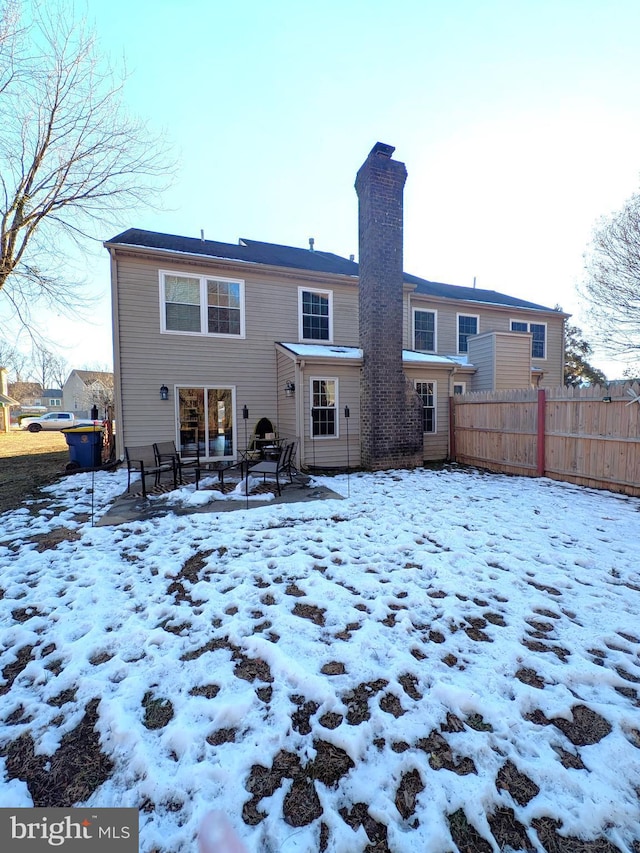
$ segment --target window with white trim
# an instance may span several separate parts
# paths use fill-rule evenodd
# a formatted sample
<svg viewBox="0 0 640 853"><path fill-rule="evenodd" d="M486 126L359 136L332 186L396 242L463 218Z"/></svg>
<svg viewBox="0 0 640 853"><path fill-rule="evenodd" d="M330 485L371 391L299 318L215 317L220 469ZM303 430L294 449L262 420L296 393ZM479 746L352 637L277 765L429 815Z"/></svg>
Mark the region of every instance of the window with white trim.
<svg viewBox="0 0 640 853"><path fill-rule="evenodd" d="M299 299L299 340L304 341L321 341L332 342L333 338L333 295L332 291L324 291L299 287L298 291Z"/></svg>
<svg viewBox="0 0 640 853"><path fill-rule="evenodd" d="M49 406L52 407L60 407L62 401L58 398L50 398L49 401Z"/></svg>
<svg viewBox="0 0 640 853"><path fill-rule="evenodd" d="M466 393L466 382L453 382L453 395L461 395Z"/></svg>
<svg viewBox="0 0 640 853"><path fill-rule="evenodd" d="M208 276L199 276L161 271L160 276L161 304L161 330L165 332L219 336L244 337L244 281Z"/></svg>
<svg viewBox="0 0 640 853"><path fill-rule="evenodd" d="M470 336L477 335L479 331L479 315L473 315L457 314L458 353L468 353L468 339Z"/></svg>
<svg viewBox="0 0 640 853"><path fill-rule="evenodd" d="M310 378L311 411L311 438L331 438L338 437L338 420L337 416L338 406L337 394L338 390L338 380L334 378Z"/></svg>
<svg viewBox="0 0 640 853"><path fill-rule="evenodd" d="M437 429L436 410L436 402L437 398L436 394L437 384L435 381L415 381L415 387L416 391L421 399L423 408L423 433L436 433Z"/></svg>
<svg viewBox="0 0 640 853"><path fill-rule="evenodd" d="M546 359L546 339L547 323L539 323L527 322L516 320L511 320L511 331L518 332L531 333L532 337L531 357L538 359Z"/></svg>
<svg viewBox="0 0 640 853"><path fill-rule="evenodd" d="M418 309L413 309L414 347L415 351L432 352L437 352L436 324L437 312Z"/></svg>

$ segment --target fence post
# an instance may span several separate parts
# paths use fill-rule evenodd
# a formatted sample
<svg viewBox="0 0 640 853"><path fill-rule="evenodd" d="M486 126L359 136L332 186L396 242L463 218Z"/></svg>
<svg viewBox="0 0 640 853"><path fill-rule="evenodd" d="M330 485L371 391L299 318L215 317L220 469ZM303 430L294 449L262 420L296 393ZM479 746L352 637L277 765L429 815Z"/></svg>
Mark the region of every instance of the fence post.
<svg viewBox="0 0 640 853"><path fill-rule="evenodd" d="M545 469L545 432L546 410L546 393L545 389L539 389L537 396L537 476L544 477Z"/></svg>
<svg viewBox="0 0 640 853"><path fill-rule="evenodd" d="M455 419L455 410L454 397L453 395L449 397L449 457L450 461L455 462L456 460L456 447L455 424L454 417Z"/></svg>

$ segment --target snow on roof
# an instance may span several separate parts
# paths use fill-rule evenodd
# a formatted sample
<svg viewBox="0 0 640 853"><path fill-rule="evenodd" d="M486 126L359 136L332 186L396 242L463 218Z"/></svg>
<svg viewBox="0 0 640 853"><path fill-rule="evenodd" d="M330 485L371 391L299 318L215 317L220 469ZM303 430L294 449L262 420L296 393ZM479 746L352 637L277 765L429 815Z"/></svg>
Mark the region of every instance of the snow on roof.
<svg viewBox="0 0 640 853"><path fill-rule="evenodd" d="M357 360L362 359L363 355L362 349L358 347L317 344L312 344L281 342L280 346L299 356L306 358L331 358L349 360ZM444 356L408 350L402 350L403 363L418 363L447 366L461 365L472 367L468 362L466 356Z"/></svg>

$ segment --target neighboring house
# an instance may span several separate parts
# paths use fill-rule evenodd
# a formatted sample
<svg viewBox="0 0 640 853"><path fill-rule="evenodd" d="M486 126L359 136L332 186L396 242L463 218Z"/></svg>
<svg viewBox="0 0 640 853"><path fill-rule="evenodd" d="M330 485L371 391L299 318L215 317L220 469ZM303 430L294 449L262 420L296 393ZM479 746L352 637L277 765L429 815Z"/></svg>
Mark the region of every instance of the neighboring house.
<svg viewBox="0 0 640 853"><path fill-rule="evenodd" d="M74 413L78 418L91 418L91 411L94 406L98 409L98 416L101 418L105 417L105 410L113 404L114 388L114 373L107 372L73 369L65 382L62 390L63 410Z"/></svg>
<svg viewBox="0 0 640 853"><path fill-rule="evenodd" d="M8 389L11 396L18 400L22 411L33 411L45 413L47 409L43 399L43 388L38 382L26 382L18 381L9 385Z"/></svg>
<svg viewBox="0 0 640 853"><path fill-rule="evenodd" d="M171 439L186 453L198 445L203 456L236 459L260 418L269 418L280 435L299 440L298 465L322 468L357 466L375 469L446 459L449 447L449 396L474 390L562 385L565 313L493 291L436 283L402 272L402 195L406 171L403 164L391 159L392 147L376 144L359 172L356 182L360 205L360 263L325 252L302 249L241 239L237 245L129 229L104 244L111 254L116 416L120 455L124 447Z"/></svg>
<svg viewBox="0 0 640 853"><path fill-rule="evenodd" d="M0 432L9 432L10 428L10 411L11 407L17 407L20 405L18 401L9 395L8 390L8 385L7 376L8 372L5 367L0 367Z"/></svg>
<svg viewBox="0 0 640 853"><path fill-rule="evenodd" d="M8 386L10 394L18 401L18 411L14 410L13 414L14 418L19 414L23 415L30 414L43 414L60 409L62 405L63 393L61 389L43 389L38 382L25 382L19 381Z"/></svg>

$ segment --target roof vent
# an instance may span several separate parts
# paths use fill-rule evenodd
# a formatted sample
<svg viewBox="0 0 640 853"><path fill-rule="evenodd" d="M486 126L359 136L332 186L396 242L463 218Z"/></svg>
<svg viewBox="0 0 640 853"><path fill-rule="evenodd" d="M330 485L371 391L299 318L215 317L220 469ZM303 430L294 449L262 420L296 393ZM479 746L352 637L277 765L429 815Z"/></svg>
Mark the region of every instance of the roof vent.
<svg viewBox="0 0 640 853"><path fill-rule="evenodd" d="M314 242L315 242L313 237L310 237L309 240L309 249L310 251L314 251Z"/></svg>
<svg viewBox="0 0 640 853"><path fill-rule="evenodd" d="M205 242L204 231L204 229L201 229L200 234L200 236L201 242Z"/></svg>
<svg viewBox="0 0 640 853"><path fill-rule="evenodd" d="M349 260L352 262L356 261L355 260L355 256L354 254L350 254L349 256Z"/></svg>

